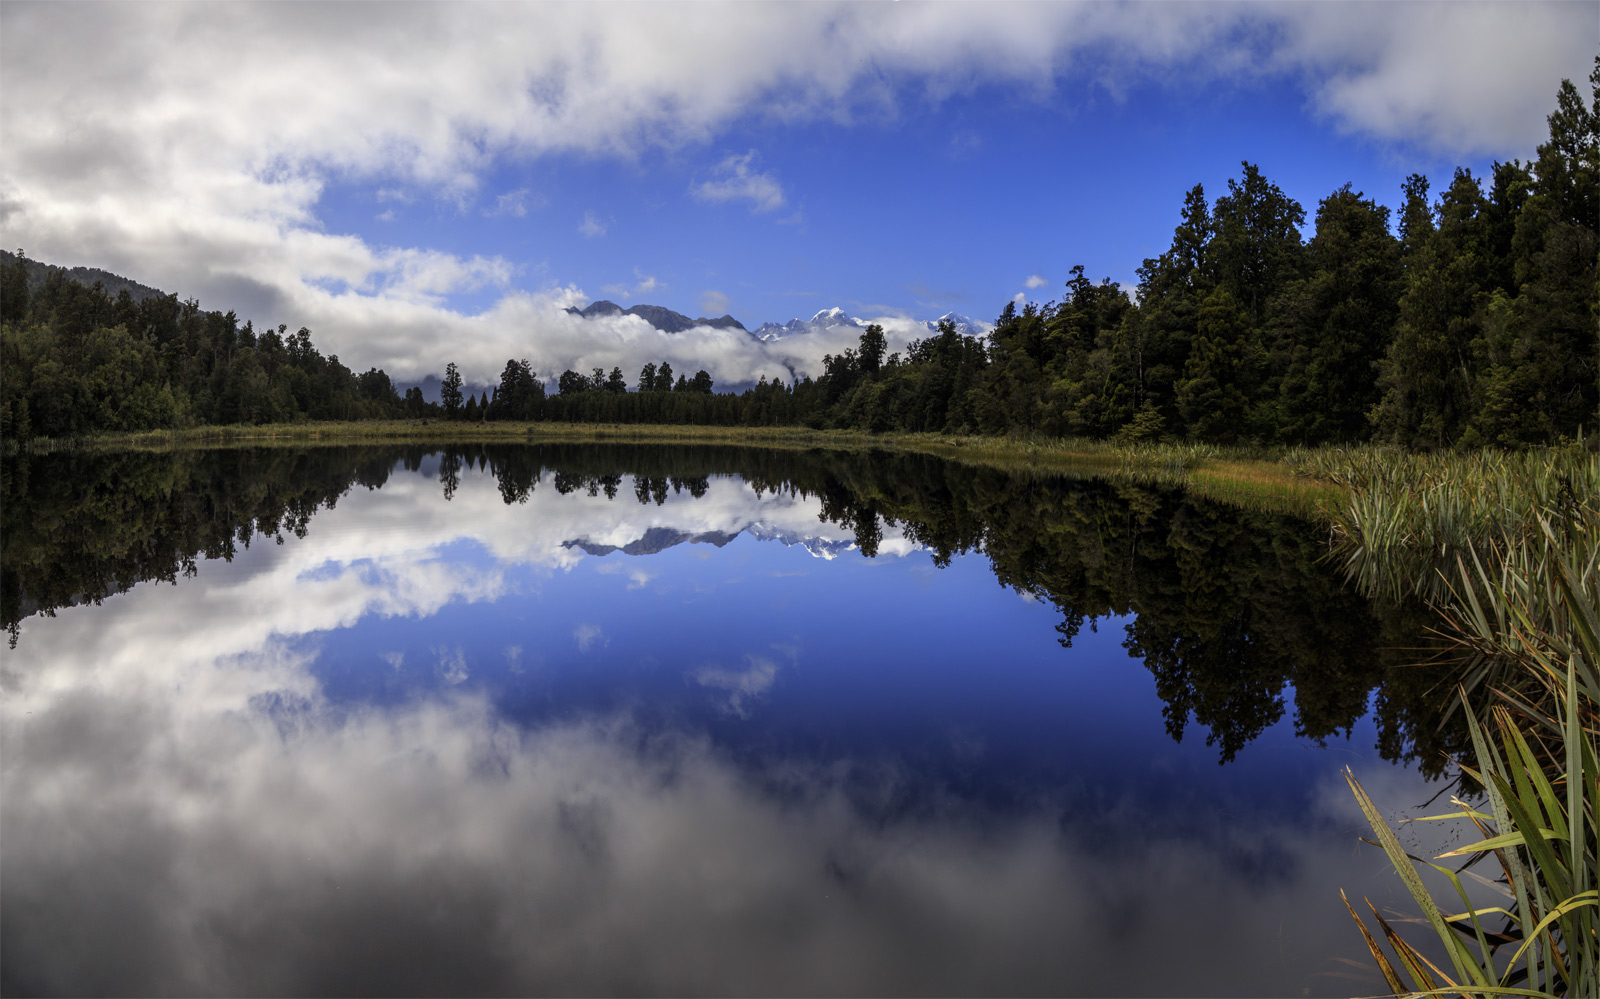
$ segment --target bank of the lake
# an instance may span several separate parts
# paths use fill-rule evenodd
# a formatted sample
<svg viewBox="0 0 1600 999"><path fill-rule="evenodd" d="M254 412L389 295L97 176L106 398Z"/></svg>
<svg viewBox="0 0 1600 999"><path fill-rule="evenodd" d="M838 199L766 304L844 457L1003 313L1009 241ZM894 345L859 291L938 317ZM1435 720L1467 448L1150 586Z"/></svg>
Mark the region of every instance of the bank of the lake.
<svg viewBox="0 0 1600 999"><path fill-rule="evenodd" d="M28 449L40 452L64 448L129 449L410 442L467 443L488 442L690 444L748 445L770 448L878 449L929 454L959 461L1015 469L1031 468L1185 487L1206 498L1251 508L1328 520L1332 507L1349 494L1321 471L1328 463L1307 461L1309 455L1338 449L1266 449L1178 443L1123 445L1081 438L994 436L814 429L802 427L725 427L717 426L415 420L323 421L259 425L203 426L179 430L97 435L69 440L34 439Z"/></svg>

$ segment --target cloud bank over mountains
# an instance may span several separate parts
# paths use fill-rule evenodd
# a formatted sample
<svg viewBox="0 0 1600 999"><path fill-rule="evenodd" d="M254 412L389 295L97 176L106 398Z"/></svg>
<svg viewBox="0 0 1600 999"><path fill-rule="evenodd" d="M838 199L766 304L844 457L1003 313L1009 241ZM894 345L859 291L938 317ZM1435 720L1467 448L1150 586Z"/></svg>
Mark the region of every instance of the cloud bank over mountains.
<svg viewBox="0 0 1600 999"><path fill-rule="evenodd" d="M1355 136L1461 154L1526 155L1538 140L1558 79L1585 77L1593 50L1593 8L1588 4L1376 5L1181 4L668 6L546 5L114 5L92 8L10 2L0 12L0 239L51 262L100 266L262 323L306 325L351 367L383 366L398 378L420 378L456 360L471 377L489 378L508 357L529 357L539 369L686 360L695 331L656 342L648 328L575 326L561 311L592 296L552 272L536 292L502 255L377 243L330 227L321 209L329 185L359 182L427 192L467 213L522 218L535 195L486 191L483 179L497 164L560 154L634 162L643 152L704 146L739 121L871 123L981 87L998 86L1046 101L1065 72L1089 77L1111 94L1141 80L1281 78L1300 88L1313 111ZM791 202L780 177L749 151L720 160L683 197L771 212ZM717 339L701 361L721 381L743 381L784 366L757 346ZM490 294L490 304L468 314L449 302L462 293ZM577 224L598 242L612 222L591 211Z"/></svg>

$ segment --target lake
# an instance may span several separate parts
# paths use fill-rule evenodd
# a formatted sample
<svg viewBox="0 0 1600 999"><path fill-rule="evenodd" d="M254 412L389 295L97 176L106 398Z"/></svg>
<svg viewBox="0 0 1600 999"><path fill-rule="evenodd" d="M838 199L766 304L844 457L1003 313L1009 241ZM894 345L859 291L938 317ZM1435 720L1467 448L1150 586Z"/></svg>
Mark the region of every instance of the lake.
<svg viewBox="0 0 1600 999"><path fill-rule="evenodd" d="M1435 675L1410 664L1427 619L1414 608L1377 608L1344 587L1318 524L1211 503L1168 488L989 468L885 451L509 444L234 449L22 457L5 465L0 608L10 632L0 706L0 989L9 994L838 994L1349 995L1383 990L1338 892L1399 907L1405 897L1340 776L1347 766L1396 817L1432 799L1449 732L1440 729ZM1437 832L1408 825L1401 834L1420 851Z"/></svg>

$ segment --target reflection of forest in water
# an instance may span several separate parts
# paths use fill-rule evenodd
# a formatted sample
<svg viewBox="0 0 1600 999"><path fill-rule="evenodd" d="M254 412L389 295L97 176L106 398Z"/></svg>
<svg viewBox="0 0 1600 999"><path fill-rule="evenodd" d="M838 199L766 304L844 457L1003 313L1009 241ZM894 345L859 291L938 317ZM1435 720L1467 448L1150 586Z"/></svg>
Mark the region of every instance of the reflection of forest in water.
<svg viewBox="0 0 1600 999"><path fill-rule="evenodd" d="M0 531L0 617L16 642L18 622L30 615L99 599L144 582L195 573L197 558L231 558L240 547L306 533L314 514L358 486L379 489L398 468L416 473L431 455L446 499L474 468L492 474L507 505L526 501L536 489L579 490L620 503L662 503L670 491L700 497L710 476L737 475L759 493L780 489L819 499L823 518L849 529L864 555L875 556L884 524L896 525L944 566L955 555L981 551L1001 584L1049 602L1061 612L1061 643L1110 616L1131 615L1124 644L1153 673L1168 731L1177 740L1199 729L1225 762L1292 707L1296 733L1316 741L1342 735L1372 708L1384 758L1413 759L1436 773L1444 750L1462 751L1458 734L1439 727L1438 673L1413 665L1427 618L1417 607L1380 608L1346 589L1325 556L1325 529L1290 517L1243 511L1171 490L972 466L921 455L716 447L480 444L194 450L168 453L60 454L15 458L4 464Z"/></svg>

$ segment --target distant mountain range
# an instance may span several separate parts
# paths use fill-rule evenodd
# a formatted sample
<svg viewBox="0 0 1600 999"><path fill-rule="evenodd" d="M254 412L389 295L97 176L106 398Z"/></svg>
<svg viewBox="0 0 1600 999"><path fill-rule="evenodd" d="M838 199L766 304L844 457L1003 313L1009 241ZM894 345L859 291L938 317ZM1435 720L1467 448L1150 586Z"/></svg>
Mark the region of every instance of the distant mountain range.
<svg viewBox="0 0 1600 999"><path fill-rule="evenodd" d="M793 336L841 327L864 329L867 324L836 307L819 311L809 320L795 318L784 324L768 322L750 331L729 314L712 320L704 317L693 319L664 307L643 304L624 309L615 303L599 299L583 309L568 307L566 312L585 318L635 314L662 332L675 333L698 326L743 330L763 342L773 342ZM933 320L924 321L919 324L932 333L937 332L938 324L949 320L959 333L968 336L984 336L989 328L966 316L952 312Z"/></svg>
<svg viewBox="0 0 1600 999"><path fill-rule="evenodd" d="M755 329L751 334L766 342L773 342L793 336L839 327L864 329L868 324L847 314L842 309L835 307L819 311L809 320L795 318L784 324L768 322ZM950 312L934 320L923 321L919 324L931 333L936 333L941 322L950 321L959 333L968 336L984 336L988 328L963 315Z"/></svg>
<svg viewBox="0 0 1600 999"><path fill-rule="evenodd" d="M733 329L748 332L744 326L730 315L724 315L715 319L703 317L692 319L681 313L659 306L643 304L624 309L615 303L607 300L598 300L581 310L571 307L564 311L587 319L604 316L629 315L638 316L657 329L669 333L676 333L698 326Z"/></svg>

